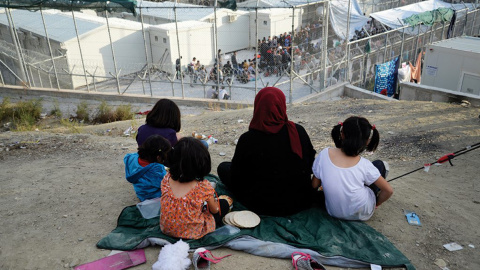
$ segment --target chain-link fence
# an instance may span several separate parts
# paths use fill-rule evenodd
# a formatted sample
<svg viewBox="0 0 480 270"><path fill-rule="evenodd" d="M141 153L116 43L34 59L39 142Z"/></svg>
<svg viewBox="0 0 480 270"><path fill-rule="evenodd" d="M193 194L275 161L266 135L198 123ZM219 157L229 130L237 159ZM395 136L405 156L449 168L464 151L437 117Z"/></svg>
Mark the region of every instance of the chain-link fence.
<svg viewBox="0 0 480 270"><path fill-rule="evenodd" d="M112 13L87 11L83 13L46 10L34 12L5 9L0 15L0 78L2 84L22 84L26 86L90 91L198 98L228 99L251 102L259 90L267 86L274 86L283 90L289 102L345 80L366 89L373 89L375 74L375 66L399 56L401 61L415 63L423 48L430 43L455 36L480 34L480 17L478 10L458 10L455 23L436 23L430 27L417 27L413 34L410 26L392 30L380 25L368 25L373 31L356 31L354 38L348 42L337 36L330 22L329 1L321 1L294 6L259 6L259 1L239 3L236 11L211 6L209 2L191 4L167 2L156 3L143 1L138 3L136 16L129 13ZM365 14L418 2L410 0L391 1L372 0L358 2Z"/></svg>

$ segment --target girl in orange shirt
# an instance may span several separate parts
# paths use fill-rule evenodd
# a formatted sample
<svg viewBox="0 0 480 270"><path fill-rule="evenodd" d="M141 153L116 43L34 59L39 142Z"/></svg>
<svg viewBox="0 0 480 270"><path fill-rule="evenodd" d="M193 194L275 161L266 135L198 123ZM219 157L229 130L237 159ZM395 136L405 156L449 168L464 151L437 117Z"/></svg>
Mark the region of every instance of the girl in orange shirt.
<svg viewBox="0 0 480 270"><path fill-rule="evenodd" d="M215 198L215 191L209 181L203 178L211 172L211 160L210 155L206 147L197 139L190 137L184 137L178 141L169 156L170 166L170 172L166 174L161 185L162 194L161 201L160 227L163 233L175 237L186 239L198 239L215 230L216 224L221 226L221 221L224 215L228 212L229 206L227 201L223 199L219 201Z"/></svg>

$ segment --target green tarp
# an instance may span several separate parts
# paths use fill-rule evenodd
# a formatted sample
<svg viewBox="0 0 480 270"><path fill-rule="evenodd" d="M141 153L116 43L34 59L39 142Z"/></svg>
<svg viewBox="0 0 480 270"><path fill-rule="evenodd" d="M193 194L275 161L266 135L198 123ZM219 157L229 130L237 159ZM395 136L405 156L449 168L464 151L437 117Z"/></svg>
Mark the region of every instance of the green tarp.
<svg viewBox="0 0 480 270"><path fill-rule="evenodd" d="M243 236L250 236L259 240L285 244L299 248L309 249L326 257L339 256L366 263L394 267L405 267L409 269L414 269L410 262L387 238L365 223L353 221L343 221L331 217L321 209L313 208L288 217L274 217L262 216L260 225L252 229L243 229L238 233L230 235L209 234L198 240L186 240L191 249L212 246L218 247ZM97 247L104 249L131 250L137 248L145 239L154 238L164 239L172 244L179 240L163 234L159 228L159 218L144 219L135 205L124 208L118 219L117 228L97 243ZM217 182L217 193L222 194L227 193L221 182ZM243 207L237 207L233 210L239 210Z"/></svg>
<svg viewBox="0 0 480 270"><path fill-rule="evenodd" d="M31 10L33 11L41 9L58 9L64 11L78 10L85 9L91 9L99 11L104 11L104 10L120 12L129 12L135 14L135 10L136 2L135 0L10 0L0 0L0 7L19 9Z"/></svg>
<svg viewBox="0 0 480 270"><path fill-rule="evenodd" d="M415 26L419 24L429 25L430 26L437 22L450 22L453 16L454 12L452 9L448 8L439 8L434 10L421 13L413 15L404 19L404 22L408 24L408 25Z"/></svg>

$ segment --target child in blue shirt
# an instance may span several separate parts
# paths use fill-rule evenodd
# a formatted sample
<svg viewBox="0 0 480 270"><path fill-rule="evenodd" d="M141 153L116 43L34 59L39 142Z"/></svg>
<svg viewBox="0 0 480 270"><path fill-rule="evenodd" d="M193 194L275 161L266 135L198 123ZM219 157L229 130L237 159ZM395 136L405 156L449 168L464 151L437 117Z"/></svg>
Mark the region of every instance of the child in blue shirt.
<svg viewBox="0 0 480 270"><path fill-rule="evenodd" d="M157 198L161 196L161 182L166 174L165 166L162 164L166 161L168 153L171 149L170 141L159 135L153 135L148 137L142 145L138 147L138 153L129 153L124 157L126 180L133 184L134 189L139 200L142 201L149 199Z"/></svg>

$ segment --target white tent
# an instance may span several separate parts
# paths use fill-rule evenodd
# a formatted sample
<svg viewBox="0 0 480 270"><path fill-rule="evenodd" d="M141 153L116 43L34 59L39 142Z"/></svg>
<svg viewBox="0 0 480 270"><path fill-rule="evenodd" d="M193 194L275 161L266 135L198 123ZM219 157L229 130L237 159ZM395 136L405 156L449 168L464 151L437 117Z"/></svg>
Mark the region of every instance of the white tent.
<svg viewBox="0 0 480 270"><path fill-rule="evenodd" d="M468 8L470 10L474 10L474 4L454 4L448 3L438 0L430 0L421 2L400 7L382 11L369 14L371 17L385 25L393 29L400 28L404 26L403 20L413 15L418 14L429 11L435 10L439 8L450 8L457 11ZM416 31L411 28L408 28L411 32L416 33Z"/></svg>
<svg viewBox="0 0 480 270"><path fill-rule="evenodd" d="M367 23L368 17L364 16L358 3L356 0L338 0L330 2L330 22L333 29L338 36L343 39L347 38L347 22L350 26L348 33L348 40L352 39L355 33L355 30L361 30L363 26ZM349 4L350 2L350 18L349 22L348 22Z"/></svg>

